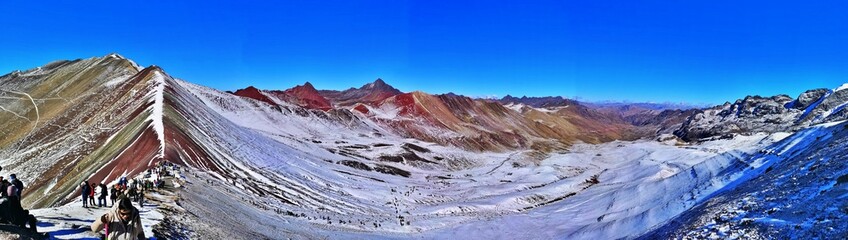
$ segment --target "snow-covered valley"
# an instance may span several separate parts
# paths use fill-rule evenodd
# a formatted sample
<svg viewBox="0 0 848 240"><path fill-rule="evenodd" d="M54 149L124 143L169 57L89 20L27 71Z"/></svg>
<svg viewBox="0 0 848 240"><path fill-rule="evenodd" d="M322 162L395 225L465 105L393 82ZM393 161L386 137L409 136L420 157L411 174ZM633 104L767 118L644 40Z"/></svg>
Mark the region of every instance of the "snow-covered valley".
<svg viewBox="0 0 848 240"><path fill-rule="evenodd" d="M740 136L733 140L720 140L696 146L681 146L651 141L619 142L597 145L582 144L530 166L513 165L520 152L489 156L498 160L474 168L455 171L429 181L426 170L412 175L422 174L420 178L407 179L351 170L364 177L353 177L349 174L339 174L336 183L358 178L362 183L333 190L346 193L346 202L371 202L384 205L357 213L334 212L324 209L293 208L274 198L243 194L244 190L203 173L189 175L190 182L180 206L193 206L195 212L207 212L200 219L216 217L218 212L203 208L220 208L235 215L222 222L239 222L252 218L256 223L241 223L230 230L225 230L228 225L204 223L198 219L181 221L203 226L196 228L204 234L222 231L245 238L283 236L299 238L447 238L453 236L478 239L491 238L507 238L518 235L536 239L567 238L574 239L635 237L679 214L722 187L746 174L732 171L733 167L746 170L738 164L762 150L781 146L775 143L789 135L781 133L770 135ZM367 181L370 176L387 182ZM798 146L786 144L786 150Z"/></svg>

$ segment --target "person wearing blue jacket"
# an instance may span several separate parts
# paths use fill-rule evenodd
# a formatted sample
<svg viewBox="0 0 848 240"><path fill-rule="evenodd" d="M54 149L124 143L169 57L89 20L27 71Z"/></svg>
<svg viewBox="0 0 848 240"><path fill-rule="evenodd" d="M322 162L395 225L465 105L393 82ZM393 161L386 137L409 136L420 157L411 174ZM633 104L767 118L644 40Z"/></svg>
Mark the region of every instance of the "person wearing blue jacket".
<svg viewBox="0 0 848 240"><path fill-rule="evenodd" d="M88 182L89 181L84 181L81 185L81 196L82 194L83 207L86 208L88 207L88 198L92 190Z"/></svg>

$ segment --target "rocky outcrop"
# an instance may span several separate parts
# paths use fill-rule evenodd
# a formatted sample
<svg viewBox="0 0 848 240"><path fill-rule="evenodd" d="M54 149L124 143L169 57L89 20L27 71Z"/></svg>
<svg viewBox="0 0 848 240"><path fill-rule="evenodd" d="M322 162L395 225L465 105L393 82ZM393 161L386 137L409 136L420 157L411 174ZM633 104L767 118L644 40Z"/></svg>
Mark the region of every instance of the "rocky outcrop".
<svg viewBox="0 0 848 240"><path fill-rule="evenodd" d="M564 98L560 96L552 97L553 96L545 97L531 97L523 96L520 98L514 97L510 95L506 95L506 96L499 100L498 101L503 104L522 104L533 107L537 108L556 107L561 107L573 105L580 105L577 101L569 99Z"/></svg>
<svg viewBox="0 0 848 240"><path fill-rule="evenodd" d="M794 131L798 129L821 123L846 119L848 112L844 109L848 101L848 88L841 87L833 90L827 89L816 89L807 91L799 95L796 100L786 95L778 95L770 97L750 96L732 103L728 103L699 111L688 118L674 134L686 141L693 141L731 134L747 134L759 132L764 132L768 133Z"/></svg>
<svg viewBox="0 0 848 240"><path fill-rule="evenodd" d="M788 105L786 107L800 110L804 110L813 105L820 102L823 98L825 96L830 93L830 89L816 89L812 90L809 90L799 95L799 97Z"/></svg>
<svg viewBox="0 0 848 240"><path fill-rule="evenodd" d="M812 102L805 110L803 115L798 120L807 125L846 119L848 116L848 111L846 111L846 103L848 103L848 87L844 86L833 90L825 90L824 94L820 93L811 96L810 98L815 98L816 95L822 95L818 99Z"/></svg>
<svg viewBox="0 0 848 240"><path fill-rule="evenodd" d="M784 131L793 126L799 110L784 107L793 100L787 95L778 95L772 97L748 96L733 103L728 103L699 111L690 117L674 134L686 141L692 141L717 136L736 133L763 132L771 132Z"/></svg>

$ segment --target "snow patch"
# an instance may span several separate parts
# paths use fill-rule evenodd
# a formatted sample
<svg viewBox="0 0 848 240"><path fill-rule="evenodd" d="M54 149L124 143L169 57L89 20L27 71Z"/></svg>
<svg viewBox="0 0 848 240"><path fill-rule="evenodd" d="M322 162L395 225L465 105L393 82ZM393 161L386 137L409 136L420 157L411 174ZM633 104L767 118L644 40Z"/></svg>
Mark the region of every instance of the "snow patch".
<svg viewBox="0 0 848 240"><path fill-rule="evenodd" d="M824 123L813 126L814 127L820 127L827 128L835 126L843 123L847 121L848 121L848 120L842 120L840 121L836 121Z"/></svg>
<svg viewBox="0 0 848 240"><path fill-rule="evenodd" d="M546 113L554 113L560 111L560 110L568 108L569 106L565 105L567 106L552 107L548 108L534 108L535 110Z"/></svg>
<svg viewBox="0 0 848 240"><path fill-rule="evenodd" d="M159 157L163 159L164 155L165 139L163 119L164 111L164 90L166 85L165 78L161 72L155 71L153 77L151 81L154 85L153 98L150 100L154 102L151 107L151 113L148 120L152 121L153 129L157 135L160 142L160 148Z"/></svg>
<svg viewBox="0 0 848 240"><path fill-rule="evenodd" d="M386 103L377 108L374 108L368 109L373 111L374 117L384 119L390 119L388 120L398 119L400 113L401 107L399 107L391 103Z"/></svg>
<svg viewBox="0 0 848 240"><path fill-rule="evenodd" d="M129 79L132 76L127 75L125 76L123 76L112 79L105 83L104 84L105 87L113 88L114 87L121 83L122 83Z"/></svg>
<svg viewBox="0 0 848 240"><path fill-rule="evenodd" d="M843 90L848 89L848 83L844 83L844 84L837 88L833 90L833 92L837 92Z"/></svg>
<svg viewBox="0 0 848 240"><path fill-rule="evenodd" d="M840 111L846 107L847 105L848 107L848 102L844 103L843 103L836 107L822 114L822 119L826 119L831 116L831 115Z"/></svg>
<svg viewBox="0 0 848 240"><path fill-rule="evenodd" d="M521 109L525 107L526 107L526 105L519 103L510 103L503 106L514 111L521 113Z"/></svg>

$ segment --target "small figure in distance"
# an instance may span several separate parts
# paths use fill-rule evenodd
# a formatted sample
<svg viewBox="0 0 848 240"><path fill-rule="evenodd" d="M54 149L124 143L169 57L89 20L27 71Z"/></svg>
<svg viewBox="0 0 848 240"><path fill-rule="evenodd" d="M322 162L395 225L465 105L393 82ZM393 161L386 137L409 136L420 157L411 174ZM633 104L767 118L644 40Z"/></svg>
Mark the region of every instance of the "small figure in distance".
<svg viewBox="0 0 848 240"><path fill-rule="evenodd" d="M83 203L83 207L86 208L88 207L88 197L90 194L91 189L89 183L88 185L88 181L83 181L81 184L81 194Z"/></svg>

